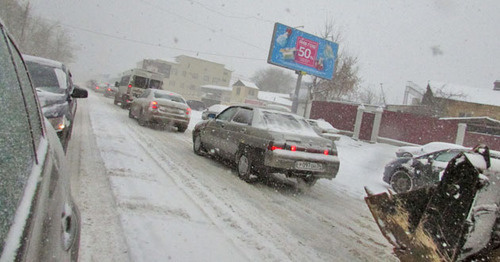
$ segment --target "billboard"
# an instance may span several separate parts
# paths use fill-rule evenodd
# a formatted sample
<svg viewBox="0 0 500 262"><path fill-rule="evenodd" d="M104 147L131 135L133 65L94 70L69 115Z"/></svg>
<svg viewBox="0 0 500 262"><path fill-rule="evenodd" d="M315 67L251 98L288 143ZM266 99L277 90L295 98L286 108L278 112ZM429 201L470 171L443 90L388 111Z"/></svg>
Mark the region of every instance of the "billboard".
<svg viewBox="0 0 500 262"><path fill-rule="evenodd" d="M338 44L307 33L279 23L275 23L274 30L268 57L268 63L298 71L302 71L315 76L326 79L332 79L334 70L335 60L337 58Z"/></svg>

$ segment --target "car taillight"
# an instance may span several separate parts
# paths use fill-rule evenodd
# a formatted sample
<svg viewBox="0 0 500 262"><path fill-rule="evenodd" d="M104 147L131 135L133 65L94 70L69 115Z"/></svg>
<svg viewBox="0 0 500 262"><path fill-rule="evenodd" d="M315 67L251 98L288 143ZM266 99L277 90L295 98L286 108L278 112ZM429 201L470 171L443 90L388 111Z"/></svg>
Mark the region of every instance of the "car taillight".
<svg viewBox="0 0 500 262"><path fill-rule="evenodd" d="M191 108L188 107L186 110L186 115L189 115L191 112Z"/></svg>
<svg viewBox="0 0 500 262"><path fill-rule="evenodd" d="M132 88L132 85L130 84L129 83L128 88Z"/></svg>
<svg viewBox="0 0 500 262"><path fill-rule="evenodd" d="M270 142L267 149L271 151L277 150L281 150L284 148L281 146L277 146L272 143L274 142Z"/></svg>
<svg viewBox="0 0 500 262"><path fill-rule="evenodd" d="M95 89L99 89L99 86L96 86Z"/></svg>
<svg viewBox="0 0 500 262"><path fill-rule="evenodd" d="M156 101L152 101L150 104L151 109L158 109L158 103Z"/></svg>
<svg viewBox="0 0 500 262"><path fill-rule="evenodd" d="M323 155L329 155L329 150L327 149L325 149L323 153L325 154Z"/></svg>
<svg viewBox="0 0 500 262"><path fill-rule="evenodd" d="M111 91L110 87L109 89L108 87L107 91Z"/></svg>
<svg viewBox="0 0 500 262"><path fill-rule="evenodd" d="M297 149L298 148L294 145L293 144L290 148L291 151L296 151Z"/></svg>

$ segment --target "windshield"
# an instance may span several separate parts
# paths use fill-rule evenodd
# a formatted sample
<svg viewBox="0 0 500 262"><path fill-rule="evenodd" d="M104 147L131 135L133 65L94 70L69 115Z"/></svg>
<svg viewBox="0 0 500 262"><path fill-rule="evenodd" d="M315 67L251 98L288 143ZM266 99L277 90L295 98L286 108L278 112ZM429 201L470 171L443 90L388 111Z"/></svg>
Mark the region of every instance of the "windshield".
<svg viewBox="0 0 500 262"><path fill-rule="evenodd" d="M2 0L0 6L0 19L23 55L46 58L65 65L67 91L61 86L62 78L55 70L28 62L31 77L11 77L29 89L30 78L38 89L36 103L55 108L58 97L68 106L67 114L48 119L60 140L69 141L61 163L67 164L67 175L76 181L71 191L81 212L81 223L80 252L72 252L81 261L420 261L418 245L435 247L422 256L431 261L495 261L499 259L481 256L500 245L500 200L494 196L478 199L489 186L500 185L496 175L488 175L476 166L487 166L486 152L471 161L453 154L436 157L436 150L467 150L483 144L491 151L500 151L500 0L391 0L317 1L281 0L194 0L176 1L154 0ZM455 167L454 164L474 164L463 177L474 178L471 189L449 178L449 196L426 195ZM408 191L425 194L397 208L391 205ZM88 91L88 99L77 99L70 81ZM407 211L384 225L382 216L397 210ZM378 213L371 209L384 194L388 199ZM60 190L41 180L40 187L55 195ZM398 234L387 230L403 225L406 217L411 221ZM49 221L58 221L65 209L46 207L60 212ZM102 83L117 87L112 92L98 86ZM432 199L445 199L442 205L425 202ZM19 62L11 59L15 70L23 69ZM26 229L26 237L39 236ZM364 198L374 194L374 203ZM4 123L20 124L13 118ZM24 247L28 240L12 246ZM38 146L32 153L38 159ZM56 262L70 259L55 257ZM488 234L478 234L485 227ZM456 231L445 226L456 225Z"/></svg>
<svg viewBox="0 0 500 262"><path fill-rule="evenodd" d="M26 63L34 84L36 88L54 93L61 93L61 94L65 92L65 85L60 85L60 81L61 82L65 83L65 80L59 80L58 75L65 78L64 72L60 69L49 66L42 65L37 63L29 61Z"/></svg>

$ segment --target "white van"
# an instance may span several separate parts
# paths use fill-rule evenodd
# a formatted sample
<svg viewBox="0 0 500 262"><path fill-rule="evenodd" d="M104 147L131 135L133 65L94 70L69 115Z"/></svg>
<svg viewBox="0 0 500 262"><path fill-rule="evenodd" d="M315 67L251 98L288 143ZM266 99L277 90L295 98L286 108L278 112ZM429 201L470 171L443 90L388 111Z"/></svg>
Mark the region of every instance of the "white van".
<svg viewBox="0 0 500 262"><path fill-rule="evenodd" d="M162 89L163 80L164 76L162 74L142 69L135 68L137 69L126 70L122 75L120 82L116 82L115 85L118 89L115 96L114 100L114 104L116 105L120 104L122 108L128 108L135 97L140 96L144 90L149 88L156 89Z"/></svg>

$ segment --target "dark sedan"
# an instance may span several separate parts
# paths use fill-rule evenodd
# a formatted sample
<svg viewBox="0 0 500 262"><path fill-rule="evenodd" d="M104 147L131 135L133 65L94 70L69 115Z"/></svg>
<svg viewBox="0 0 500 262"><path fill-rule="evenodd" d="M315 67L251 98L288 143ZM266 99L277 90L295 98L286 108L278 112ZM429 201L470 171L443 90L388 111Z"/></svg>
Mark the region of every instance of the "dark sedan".
<svg viewBox="0 0 500 262"><path fill-rule="evenodd" d="M318 136L304 118L293 114L252 106L231 106L212 119L200 122L195 127L192 133L193 137L193 149L196 154L210 153L236 163L240 178L246 181L250 181L251 175L263 176L269 173L281 173L296 179L298 184L312 186L320 178L333 179L339 170L339 160L335 145L332 141Z"/></svg>
<svg viewBox="0 0 500 262"><path fill-rule="evenodd" d="M399 158L394 160L385 166L383 180L390 185L396 193L406 192L427 185L431 185L438 182L440 179L441 173L446 167L449 161L459 153L464 151L467 149L447 149L433 152L413 158L405 157Z"/></svg>

